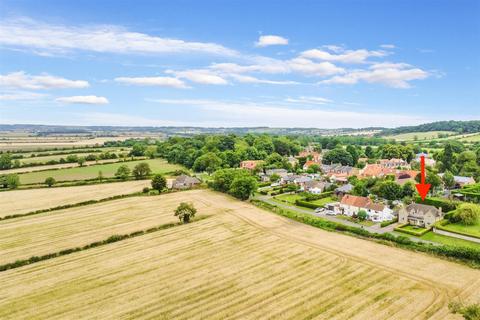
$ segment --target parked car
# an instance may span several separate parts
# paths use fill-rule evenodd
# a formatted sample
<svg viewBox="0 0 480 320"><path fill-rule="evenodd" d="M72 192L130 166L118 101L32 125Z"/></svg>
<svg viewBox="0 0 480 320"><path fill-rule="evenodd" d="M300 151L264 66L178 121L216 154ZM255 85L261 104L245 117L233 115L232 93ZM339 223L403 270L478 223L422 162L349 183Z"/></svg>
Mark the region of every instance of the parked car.
<svg viewBox="0 0 480 320"><path fill-rule="evenodd" d="M331 210L327 210L325 211L326 215L335 215L337 214L333 211Z"/></svg>
<svg viewBox="0 0 480 320"><path fill-rule="evenodd" d="M321 213L325 211L325 209L320 207L318 208L316 208L314 212L317 213Z"/></svg>

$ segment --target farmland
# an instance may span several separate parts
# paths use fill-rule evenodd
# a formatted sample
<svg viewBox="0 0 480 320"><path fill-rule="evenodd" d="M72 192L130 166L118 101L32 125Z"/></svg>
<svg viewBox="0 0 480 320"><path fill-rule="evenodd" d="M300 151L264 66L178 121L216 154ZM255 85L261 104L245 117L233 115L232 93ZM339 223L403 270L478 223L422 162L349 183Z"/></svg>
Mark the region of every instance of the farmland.
<svg viewBox="0 0 480 320"><path fill-rule="evenodd" d="M116 195L127 194L141 191L143 187L150 186L150 181L145 180L134 181L111 183L71 187L59 187L52 189L48 188L24 190L17 190L5 192L0 192L0 218L7 215L22 214L33 211L46 209L58 206L73 204L89 200L98 200Z"/></svg>
<svg viewBox="0 0 480 320"><path fill-rule="evenodd" d="M455 135L457 133L450 131L429 131L427 132L413 132L394 135L389 136L385 136L385 138L389 139L393 139L399 141L411 141L415 140L415 139L420 141L423 140L427 140L434 139L438 138L439 134Z"/></svg>
<svg viewBox="0 0 480 320"><path fill-rule="evenodd" d="M459 295L463 298L479 296L480 271L429 256L324 231L285 219L223 195L205 190L198 190L153 197L159 203L151 207L155 213L142 213L150 216L151 222L161 224L173 203L169 204L169 200L196 202L200 214L215 213L207 219L50 260L0 273L2 292L0 299L0 319L37 318L164 318L193 319L202 318L225 319L229 318L256 319L268 315L273 318L406 319L431 317L442 320L451 317L446 307L450 298ZM79 218L87 214L71 209L64 211L17 221L28 229L28 221L38 221L41 227L48 231L48 220L58 218L56 225L61 229L69 228L66 217ZM83 237L91 239L96 233L86 220L80 219L78 228L86 228ZM111 213L112 226L117 215L128 220L128 212ZM49 246L49 238L40 239ZM32 244L19 244L28 249Z"/></svg>
<svg viewBox="0 0 480 320"><path fill-rule="evenodd" d="M149 160L143 160L123 162L119 162L101 165L96 165L70 168L58 170L53 170L25 173L20 175L20 180L22 184L43 183L47 177L52 177L59 181L66 181L90 179L96 178L100 170L105 178L113 177L116 171L121 165L125 164L131 169L140 162L144 162L148 163L153 173L165 173L181 169L181 166L167 163L165 160L159 159L151 159Z"/></svg>
<svg viewBox="0 0 480 320"><path fill-rule="evenodd" d="M178 219L171 214L178 204L178 194L173 193L159 197L135 197L63 210L54 211L10 220L0 221L0 265L15 260L28 258L33 255L40 255L84 245L105 239L114 234L126 234L136 231L178 221ZM211 206L207 207L202 200L202 194L195 191L190 193L190 199L203 214L211 215L220 211Z"/></svg>

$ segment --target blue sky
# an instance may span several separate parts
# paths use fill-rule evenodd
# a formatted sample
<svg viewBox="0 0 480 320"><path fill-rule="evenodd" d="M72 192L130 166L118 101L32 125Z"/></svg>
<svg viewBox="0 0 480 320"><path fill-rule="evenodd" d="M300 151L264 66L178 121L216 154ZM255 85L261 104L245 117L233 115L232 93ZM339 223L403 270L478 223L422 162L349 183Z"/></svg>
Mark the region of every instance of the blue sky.
<svg viewBox="0 0 480 320"><path fill-rule="evenodd" d="M0 1L0 123L66 124L71 125L152 125L311 127L324 128L409 125L438 120L467 120L480 118L480 1L261 1L97 1L18 1Z"/></svg>

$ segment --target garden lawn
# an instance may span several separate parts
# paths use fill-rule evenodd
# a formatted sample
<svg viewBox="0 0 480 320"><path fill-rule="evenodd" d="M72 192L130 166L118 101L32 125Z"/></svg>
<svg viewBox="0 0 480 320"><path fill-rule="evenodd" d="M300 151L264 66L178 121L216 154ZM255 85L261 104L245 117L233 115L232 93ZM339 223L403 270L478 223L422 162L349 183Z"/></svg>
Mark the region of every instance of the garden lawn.
<svg viewBox="0 0 480 320"><path fill-rule="evenodd" d="M455 224L450 223L443 226L442 225L442 229L446 229L444 230L463 234L470 235L477 238L480 238L480 223L476 222L478 223L475 225L467 225L459 224L455 223Z"/></svg>
<svg viewBox="0 0 480 320"><path fill-rule="evenodd" d="M142 162L148 163L153 173L166 173L182 169L186 169L181 166L173 164L169 164L165 159L150 159L148 160L144 160L110 163L111 164L95 165L82 167L78 167L54 170L41 171L19 174L21 184L43 183L47 177L52 177L57 181L70 181L92 179L96 178L100 170L105 178L113 177L118 168L122 165L127 165L131 170L138 164Z"/></svg>
<svg viewBox="0 0 480 320"><path fill-rule="evenodd" d="M358 220L348 216L344 215L336 215L335 217L340 219L356 223L366 226L371 226L375 224L375 222L369 220L361 221Z"/></svg>
<svg viewBox="0 0 480 320"><path fill-rule="evenodd" d="M325 204L337 201L337 200L331 197L327 197L325 198L320 199L310 202L312 203L319 206L319 207L323 207Z"/></svg>
<svg viewBox="0 0 480 320"><path fill-rule="evenodd" d="M291 204L295 204L295 201L303 199L303 197L297 194L284 194L273 197L277 200L278 200L290 203Z"/></svg>
<svg viewBox="0 0 480 320"><path fill-rule="evenodd" d="M480 249L480 244L473 242L448 236L437 234L431 231L418 238L423 240L435 242L440 243L447 245L449 245L461 247L466 247Z"/></svg>

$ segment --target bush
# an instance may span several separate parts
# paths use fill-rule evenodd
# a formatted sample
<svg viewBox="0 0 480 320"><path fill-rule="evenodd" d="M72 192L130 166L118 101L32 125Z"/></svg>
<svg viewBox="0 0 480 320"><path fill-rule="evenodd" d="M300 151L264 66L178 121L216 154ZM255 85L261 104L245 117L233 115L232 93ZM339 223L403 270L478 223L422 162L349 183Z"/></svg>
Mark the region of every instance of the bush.
<svg viewBox="0 0 480 320"><path fill-rule="evenodd" d="M317 209L319 206L310 202L303 200L298 199L295 201L295 205L312 209Z"/></svg>
<svg viewBox="0 0 480 320"><path fill-rule="evenodd" d="M166 188L167 184L167 182L164 176L160 174L156 174L152 179L151 184L153 189L157 190L160 192Z"/></svg>
<svg viewBox="0 0 480 320"><path fill-rule="evenodd" d="M448 212L456 209L456 208L459 203L459 202L437 198L429 198L427 197L423 202L419 196L415 197L415 202L418 203L423 204L430 205L434 206L438 208L442 208L443 213L444 212Z"/></svg>
<svg viewBox="0 0 480 320"><path fill-rule="evenodd" d="M388 226L397 222L398 222L398 218L395 218L395 219L388 221L381 222L380 226L383 228L384 227Z"/></svg>
<svg viewBox="0 0 480 320"><path fill-rule="evenodd" d="M149 187L145 187L142 189L142 193L148 193L150 191Z"/></svg>
<svg viewBox="0 0 480 320"><path fill-rule="evenodd" d="M460 223L466 225L474 225L478 223L480 216L480 206L473 204L465 203L460 205L458 209L453 212L449 217L450 222L455 223Z"/></svg>
<svg viewBox="0 0 480 320"><path fill-rule="evenodd" d="M56 182L56 180L52 177L48 177L45 179L45 183L48 187L52 187Z"/></svg>

